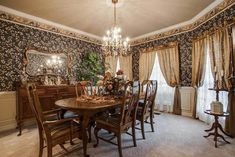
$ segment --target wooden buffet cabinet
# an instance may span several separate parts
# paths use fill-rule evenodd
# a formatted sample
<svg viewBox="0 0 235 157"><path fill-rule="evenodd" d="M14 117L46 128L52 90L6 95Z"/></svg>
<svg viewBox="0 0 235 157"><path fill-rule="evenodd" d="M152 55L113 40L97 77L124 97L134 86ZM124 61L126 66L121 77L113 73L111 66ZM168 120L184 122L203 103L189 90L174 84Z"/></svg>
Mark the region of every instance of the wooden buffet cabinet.
<svg viewBox="0 0 235 157"><path fill-rule="evenodd" d="M55 101L60 99L74 97L76 96L75 86L73 85L58 85L60 86L55 85L51 86L39 85L38 84L37 89L40 101L43 111L47 111L56 108L55 103ZM25 121L34 118L33 111L32 113L28 100L26 87L19 84L16 87L16 113L17 129L19 129L19 133L18 136L21 135L22 131L22 127Z"/></svg>

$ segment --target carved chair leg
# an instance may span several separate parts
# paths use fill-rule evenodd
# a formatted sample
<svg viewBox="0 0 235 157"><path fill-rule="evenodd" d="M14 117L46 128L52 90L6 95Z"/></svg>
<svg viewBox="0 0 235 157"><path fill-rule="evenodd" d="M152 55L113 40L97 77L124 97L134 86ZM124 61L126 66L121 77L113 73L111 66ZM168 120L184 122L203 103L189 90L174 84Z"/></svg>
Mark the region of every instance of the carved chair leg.
<svg viewBox="0 0 235 157"><path fill-rule="evenodd" d="M44 140L42 135L43 134L39 133L39 157L42 157L44 144Z"/></svg>
<svg viewBox="0 0 235 157"><path fill-rule="evenodd" d="M73 130L73 122L71 122L70 135L70 144L73 145L74 145L73 140L73 133L74 135Z"/></svg>
<svg viewBox="0 0 235 157"><path fill-rule="evenodd" d="M152 114L150 117L150 121L152 132L154 132L154 128L153 123L154 125L153 116Z"/></svg>
<svg viewBox="0 0 235 157"><path fill-rule="evenodd" d="M39 157L42 157L43 153L44 144L44 140L42 134L43 133L39 133Z"/></svg>
<svg viewBox="0 0 235 157"><path fill-rule="evenodd" d="M137 146L136 141L135 127L135 123L133 123L132 128L132 135L134 147L136 147Z"/></svg>
<svg viewBox="0 0 235 157"><path fill-rule="evenodd" d="M48 142L47 143L47 157L52 157L52 144Z"/></svg>
<svg viewBox="0 0 235 157"><path fill-rule="evenodd" d="M94 128L94 133L96 140L96 144L94 144L94 147L97 147L99 143L99 140L98 133L101 129L97 127Z"/></svg>
<svg viewBox="0 0 235 157"><path fill-rule="evenodd" d="M141 120L141 130L143 139L145 139L144 124L144 120Z"/></svg>
<svg viewBox="0 0 235 157"><path fill-rule="evenodd" d="M122 153L122 149L121 138L121 133L118 133L117 138L118 145L119 157L123 157Z"/></svg>

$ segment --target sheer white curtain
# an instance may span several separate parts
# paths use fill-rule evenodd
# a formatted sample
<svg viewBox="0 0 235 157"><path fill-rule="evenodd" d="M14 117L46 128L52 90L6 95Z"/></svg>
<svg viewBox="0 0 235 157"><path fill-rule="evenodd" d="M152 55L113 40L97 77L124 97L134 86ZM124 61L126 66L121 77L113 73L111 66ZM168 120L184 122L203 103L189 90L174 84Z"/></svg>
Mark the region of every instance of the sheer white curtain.
<svg viewBox="0 0 235 157"><path fill-rule="evenodd" d="M155 109L159 110L160 111L164 111L171 112L173 111L173 107L174 93L174 88L173 88L168 85L167 84L163 75L161 71L157 55L156 56L153 69L150 78L150 80L157 80L158 82L158 88L157 92Z"/></svg>
<svg viewBox="0 0 235 157"><path fill-rule="evenodd" d="M210 109L210 104L211 102L216 100L216 92L212 90L208 90L209 88L213 88L214 86L214 79L212 75L210 59L209 54L209 48L207 48L206 63L205 77L203 86L198 89L197 106L197 117L201 120L209 124L213 122L214 121L213 116L208 115L204 113L204 111ZM228 102L227 100L228 98L228 93L226 92L220 92L219 97L220 102L222 102L224 111L226 111ZM224 118L219 118L220 122L224 125Z"/></svg>

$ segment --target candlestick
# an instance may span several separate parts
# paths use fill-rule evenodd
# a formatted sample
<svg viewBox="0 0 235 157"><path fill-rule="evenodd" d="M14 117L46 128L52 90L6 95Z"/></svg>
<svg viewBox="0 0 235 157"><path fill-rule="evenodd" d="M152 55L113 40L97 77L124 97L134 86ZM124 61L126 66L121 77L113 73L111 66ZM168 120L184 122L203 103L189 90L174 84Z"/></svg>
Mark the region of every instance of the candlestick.
<svg viewBox="0 0 235 157"><path fill-rule="evenodd" d="M221 77L225 76L224 75L224 71L222 69L221 71Z"/></svg>
<svg viewBox="0 0 235 157"><path fill-rule="evenodd" d="M215 73L215 78L216 82L218 79L218 75L219 74Z"/></svg>

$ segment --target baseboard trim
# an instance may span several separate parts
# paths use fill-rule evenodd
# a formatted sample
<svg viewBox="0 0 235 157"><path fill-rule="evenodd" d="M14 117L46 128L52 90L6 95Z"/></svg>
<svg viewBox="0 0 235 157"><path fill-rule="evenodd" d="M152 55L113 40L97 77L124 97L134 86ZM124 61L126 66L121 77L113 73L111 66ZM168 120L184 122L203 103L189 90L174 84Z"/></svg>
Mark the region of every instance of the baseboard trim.
<svg viewBox="0 0 235 157"><path fill-rule="evenodd" d="M0 126L0 132L2 132L15 129L17 125L15 120L8 120L4 121L1 121L0 124L1 128Z"/></svg>

